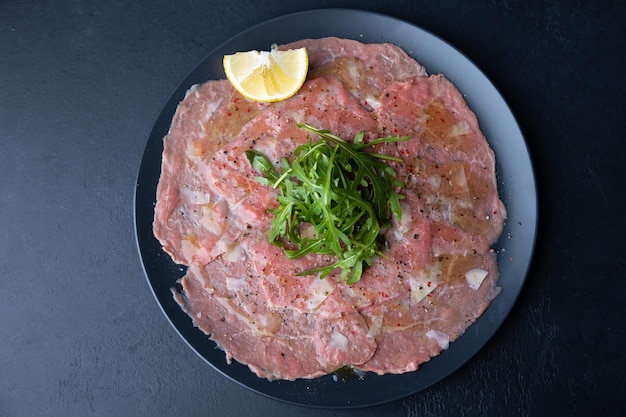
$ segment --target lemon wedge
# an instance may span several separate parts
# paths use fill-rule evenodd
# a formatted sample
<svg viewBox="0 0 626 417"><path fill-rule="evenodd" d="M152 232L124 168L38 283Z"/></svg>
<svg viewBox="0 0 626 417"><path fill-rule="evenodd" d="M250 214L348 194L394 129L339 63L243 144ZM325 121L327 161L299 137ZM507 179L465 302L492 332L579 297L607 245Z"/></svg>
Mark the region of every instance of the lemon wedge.
<svg viewBox="0 0 626 417"><path fill-rule="evenodd" d="M282 51L278 50L274 44L270 51L256 51L238 52L231 55L224 55L223 64L226 76L236 90L248 99L261 102L274 102L284 100L294 95L302 87L307 75L309 61L306 47Z"/></svg>

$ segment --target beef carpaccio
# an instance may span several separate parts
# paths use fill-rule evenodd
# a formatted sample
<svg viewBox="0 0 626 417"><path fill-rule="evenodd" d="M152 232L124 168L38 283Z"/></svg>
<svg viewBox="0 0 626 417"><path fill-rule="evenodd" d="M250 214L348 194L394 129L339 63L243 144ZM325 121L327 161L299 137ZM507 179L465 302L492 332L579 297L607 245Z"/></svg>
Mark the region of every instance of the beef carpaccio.
<svg viewBox="0 0 626 417"><path fill-rule="evenodd" d="M161 177L158 184L153 233L175 262L189 266L173 296L195 324L222 348L229 362L234 359L248 366L257 376L271 380L319 377L345 367L382 374L409 372L443 351L480 316L499 291L496 258L491 247L502 231L506 211L497 193L494 155L480 129L477 119L453 84L442 75L427 75L425 69L401 49L391 44L366 44L347 39L327 38L298 41L280 48L307 47L310 65L307 81L295 97L269 105L245 100L223 79L192 87L179 105L164 144ZM402 162L389 162L403 183L402 218L384 231L382 253L353 286L338 282L338 273L320 280L317 276L296 276L297 272L333 261L317 254L289 261L281 249L267 242L272 218L267 209L277 206L277 191L258 183L244 152L251 149L264 153L279 168L279 160L310 139L308 133L295 125L307 123L349 140L362 130L366 141L387 135L411 137L410 141L379 145L373 151L401 158Z"/></svg>

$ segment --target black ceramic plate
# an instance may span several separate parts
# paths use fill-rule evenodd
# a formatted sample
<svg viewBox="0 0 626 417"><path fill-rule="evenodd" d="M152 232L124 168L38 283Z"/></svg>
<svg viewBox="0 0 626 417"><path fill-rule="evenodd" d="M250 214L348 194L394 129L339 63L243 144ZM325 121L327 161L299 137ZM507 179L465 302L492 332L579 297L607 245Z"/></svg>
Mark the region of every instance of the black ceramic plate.
<svg viewBox="0 0 626 417"><path fill-rule="evenodd" d="M537 219L537 206L535 181L530 159L523 136L508 106L490 81L461 53L439 38L411 24L386 16L363 11L339 9L324 9L283 16L253 27L229 40L210 53L184 80L165 105L157 120L149 137L138 174L135 201L135 216L138 247L148 281L160 306L181 337L205 360L224 375L258 393L290 403L319 407L342 408L370 406L395 400L417 392L439 381L468 361L492 336L508 315L524 283L534 247ZM153 235L152 230L156 188L159 179L163 138L166 134L178 103L183 99L186 90L194 84L224 77L222 66L222 55L253 49L267 50L273 43L285 43L305 38L316 38L334 36L354 39L364 42L389 42L399 45L426 67L429 74L442 73L455 83L477 115L484 133L496 154L499 192L508 210L508 219L502 237L493 247L499 252L498 261L501 274L499 283L503 290L486 311L464 334L445 351L412 373L380 376L368 374L361 378L349 376L331 375L312 380L283 381L271 382L258 378L240 363L226 364L224 353L191 323L190 319L173 300L170 290L184 273L184 268L173 263Z"/></svg>

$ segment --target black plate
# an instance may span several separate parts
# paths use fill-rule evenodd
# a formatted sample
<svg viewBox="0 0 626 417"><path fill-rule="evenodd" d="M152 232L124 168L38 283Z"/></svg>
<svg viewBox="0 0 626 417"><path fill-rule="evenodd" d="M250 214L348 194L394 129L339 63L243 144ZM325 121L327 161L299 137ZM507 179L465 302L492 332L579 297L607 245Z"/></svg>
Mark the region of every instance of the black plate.
<svg viewBox="0 0 626 417"><path fill-rule="evenodd" d="M181 337L205 360L224 375L254 391L272 398L300 405L334 408L346 408L370 406L402 398L422 390L439 381L468 361L492 336L508 315L524 283L533 252L537 225L537 202L535 181L532 166L522 133L508 106L496 89L480 70L461 53L441 39L411 24L383 15L362 11L339 9L324 9L298 13L280 17L251 28L226 42L209 54L183 81L163 108L148 139L138 174L135 201L135 216L138 247L148 281L161 308ZM426 67L429 74L442 73L455 83L477 115L484 133L496 154L499 191L508 211L508 219L502 237L493 247L499 252L500 284L503 290L486 311L466 332L444 352L412 373L380 376L368 374L361 378L337 375L331 375L312 380L284 381L271 382L257 377L240 363L226 364L224 353L191 323L190 319L173 300L170 289L186 270L173 263L152 234L152 222L163 147L162 139L166 134L178 103L182 100L187 89L194 84L224 77L222 55L252 49L266 50L274 43L282 44L305 38L334 36L354 39L364 42L389 42L399 45Z"/></svg>

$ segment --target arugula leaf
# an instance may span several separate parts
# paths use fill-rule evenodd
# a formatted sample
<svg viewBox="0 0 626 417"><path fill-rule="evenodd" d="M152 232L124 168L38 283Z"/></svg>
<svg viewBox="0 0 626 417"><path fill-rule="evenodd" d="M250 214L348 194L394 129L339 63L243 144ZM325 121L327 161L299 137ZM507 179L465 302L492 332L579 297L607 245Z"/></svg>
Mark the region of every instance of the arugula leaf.
<svg viewBox="0 0 626 417"><path fill-rule="evenodd" d="M255 179L262 184L280 189L279 206L271 210L274 216L269 236L270 242L283 248L288 259L296 259L311 253L336 256L336 262L303 271L297 275L320 274L320 278L325 278L332 270L341 269L340 282L347 280L347 284L353 284L361 278L365 266L371 264L375 256L381 254L376 244L382 227L389 224L392 216L401 218L400 200L404 197L393 189L403 186L392 169L382 160L401 161L401 159L385 155L365 152L366 148L376 144L406 141L408 137L386 137L364 142L364 132L359 132L350 143L332 134L328 130L318 129L305 124L298 124L299 127L317 135L321 140L296 147L291 163L285 157L281 162L282 173L277 172L271 162L261 153L252 150L245 152L251 164L261 175Z"/></svg>

